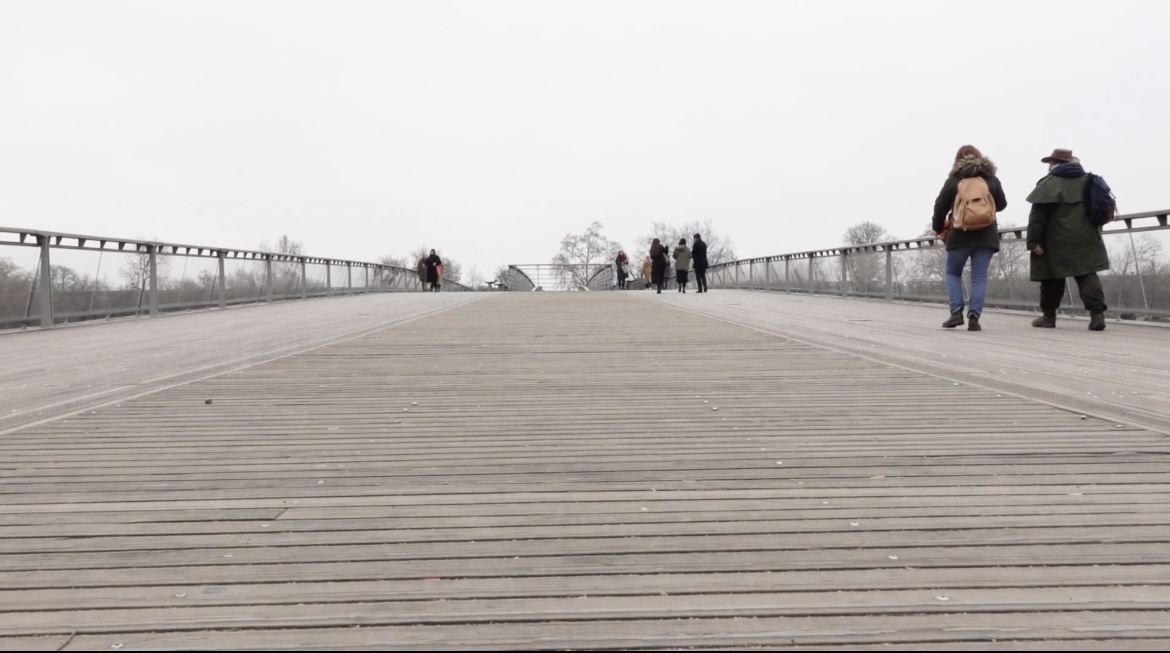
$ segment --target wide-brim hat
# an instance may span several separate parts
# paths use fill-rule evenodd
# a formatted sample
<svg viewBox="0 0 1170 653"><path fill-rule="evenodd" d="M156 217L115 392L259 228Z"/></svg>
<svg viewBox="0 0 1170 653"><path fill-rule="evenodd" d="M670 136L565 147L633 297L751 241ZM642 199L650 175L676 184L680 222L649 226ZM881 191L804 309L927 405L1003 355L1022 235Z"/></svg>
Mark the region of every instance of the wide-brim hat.
<svg viewBox="0 0 1170 653"><path fill-rule="evenodd" d="M1051 155L1048 156L1041 159L1041 163L1066 162L1072 162L1075 158L1073 155L1071 150L1065 149L1054 149Z"/></svg>

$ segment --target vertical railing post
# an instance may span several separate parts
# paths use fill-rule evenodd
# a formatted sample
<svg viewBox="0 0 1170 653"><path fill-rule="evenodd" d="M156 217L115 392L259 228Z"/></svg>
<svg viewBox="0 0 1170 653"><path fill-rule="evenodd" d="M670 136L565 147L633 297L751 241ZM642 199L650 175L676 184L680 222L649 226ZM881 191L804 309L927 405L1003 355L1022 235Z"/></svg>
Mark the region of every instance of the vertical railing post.
<svg viewBox="0 0 1170 653"><path fill-rule="evenodd" d="M274 285L273 272L273 254L266 254L265 257L266 268L265 291L266 303L271 303L273 300L273 289Z"/></svg>
<svg viewBox="0 0 1170 653"><path fill-rule="evenodd" d="M847 296L846 282L848 275L848 257L847 250L841 250L840 259L841 257L840 288L840 294L843 298Z"/></svg>
<svg viewBox="0 0 1170 653"><path fill-rule="evenodd" d="M300 259L300 274L301 278L300 282L301 288L301 299L308 299L307 286L307 263L306 258L302 256Z"/></svg>
<svg viewBox="0 0 1170 653"><path fill-rule="evenodd" d="M149 315L158 315L159 311L159 285L157 259L157 245L148 245L149 267Z"/></svg>
<svg viewBox="0 0 1170 653"><path fill-rule="evenodd" d="M815 259L815 255L809 254L809 265L807 287L808 285L808 294L813 296L814 292Z"/></svg>
<svg viewBox="0 0 1170 653"><path fill-rule="evenodd" d="M364 264L363 265L365 273L365 279L364 294L368 294L370 291L370 269L368 265Z"/></svg>
<svg viewBox="0 0 1170 653"><path fill-rule="evenodd" d="M326 268L326 276L327 292L327 296L333 296L333 290L331 270L331 265L330 261L326 260L325 264Z"/></svg>
<svg viewBox="0 0 1170 653"><path fill-rule="evenodd" d="M773 290L772 283L772 274L771 261L765 259L764 263L765 269L765 290L771 291Z"/></svg>
<svg viewBox="0 0 1170 653"><path fill-rule="evenodd" d="M733 264L735 267L735 271L734 286L737 290L741 288L740 278L741 280L741 265L738 261Z"/></svg>
<svg viewBox="0 0 1170 653"><path fill-rule="evenodd" d="M54 317L52 293L52 284L50 250L50 236L38 236L38 242L40 249L39 291L40 299L40 318L42 328L52 328L54 324Z"/></svg>
<svg viewBox="0 0 1170 653"><path fill-rule="evenodd" d="M885 260L886 293L885 293L887 301L893 301L894 296L893 279L893 253L891 247L887 245L885 253Z"/></svg>
<svg viewBox="0 0 1170 653"><path fill-rule="evenodd" d="M220 309L225 309L227 305L226 300L226 291L225 284L226 280L225 263L226 253L223 251L219 251L217 256L218 260L218 304Z"/></svg>
<svg viewBox="0 0 1170 653"><path fill-rule="evenodd" d="M785 257L784 261L784 265L785 271L784 276L785 282L785 292L791 292L790 267L790 259Z"/></svg>
<svg viewBox="0 0 1170 653"><path fill-rule="evenodd" d="M353 294L352 264L351 263L346 263L347 271L347 294Z"/></svg>

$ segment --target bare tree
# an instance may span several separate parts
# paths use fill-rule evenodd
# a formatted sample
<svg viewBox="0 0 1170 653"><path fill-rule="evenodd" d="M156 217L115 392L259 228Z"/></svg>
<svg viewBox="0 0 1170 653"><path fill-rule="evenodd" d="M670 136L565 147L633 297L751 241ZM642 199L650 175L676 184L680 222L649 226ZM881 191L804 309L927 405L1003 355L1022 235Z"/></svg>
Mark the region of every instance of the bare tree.
<svg viewBox="0 0 1170 653"><path fill-rule="evenodd" d="M382 265L410 269L414 269L417 264L417 259L412 262L408 262L405 257L394 255L383 255L378 258L377 262Z"/></svg>
<svg viewBox="0 0 1170 653"><path fill-rule="evenodd" d="M863 295L873 294L885 284L884 253L856 253L848 257L848 272L852 281L853 291ZM882 226L870 221L866 221L855 225L847 229L843 237L843 244L848 247L855 247L891 241L896 238ZM847 283L844 278L841 283Z"/></svg>
<svg viewBox="0 0 1170 653"><path fill-rule="evenodd" d="M62 265L52 265L50 268L50 286L54 292L66 292L74 290L84 289L87 281L73 269Z"/></svg>
<svg viewBox="0 0 1170 653"><path fill-rule="evenodd" d="M445 258L440 255L443 260L443 276L444 280L448 280L456 282L461 282L463 277L462 264L454 258L446 257Z"/></svg>
<svg viewBox="0 0 1170 653"><path fill-rule="evenodd" d="M843 237L843 245L850 247L893 241L897 238L889 232L882 226L869 220L855 225L847 229Z"/></svg>
<svg viewBox="0 0 1170 653"><path fill-rule="evenodd" d="M1001 242L1001 247L992 265L992 276L1004 279L1009 282L1029 279L1030 265L1030 257L1024 242L1007 240ZM1009 229L1017 227L1012 223L999 223L996 228Z"/></svg>
<svg viewBox="0 0 1170 653"><path fill-rule="evenodd" d="M279 290L280 294L289 295L296 291L304 280L301 279L301 264L296 261L278 261L273 263L273 287ZM304 256L306 252L302 243L293 239L286 234L282 234L273 246L266 240L261 242L260 247L261 251L295 257ZM265 262L257 262L257 269L262 276L267 274L267 267Z"/></svg>
<svg viewBox="0 0 1170 653"><path fill-rule="evenodd" d="M1144 234L1139 238L1121 243L1119 247L1114 247L1110 257L1110 264L1117 298L1115 303L1119 306L1137 306L1149 299L1150 291L1155 287L1152 283L1147 287L1148 280L1152 281L1159 276L1165 265L1159 258L1163 251L1163 243L1150 234ZM1142 297L1143 288L1146 294L1145 301Z"/></svg>
<svg viewBox="0 0 1170 653"><path fill-rule="evenodd" d="M126 283L126 288L144 292L149 285L150 273L150 253L145 251L140 251L134 254L125 262L120 270L120 274ZM156 260L157 275L160 287L169 273L170 267L169 257L157 255Z"/></svg>
<svg viewBox="0 0 1170 653"><path fill-rule="evenodd" d="M574 288L586 286L593 274L597 272L598 268L613 261L621 247L618 243L611 241L602 233L603 225L596 220L582 234L568 234L562 239L560 250L552 259L552 263L557 267L562 279L567 285Z"/></svg>
<svg viewBox="0 0 1170 653"><path fill-rule="evenodd" d="M680 240L685 239L690 243L695 233L699 233L708 247L708 260L711 265L732 261L736 258L734 244L730 238L717 232L711 219L701 220L693 220L674 225L658 221L652 222L651 233L640 238L636 246L642 248L633 253L627 252L632 261L639 260L648 254L650 244L654 238L666 239L662 242L671 250Z"/></svg>
<svg viewBox="0 0 1170 653"><path fill-rule="evenodd" d="M483 276L474 265L468 272L466 278L463 282L466 286L474 290L479 288L484 285L485 280Z"/></svg>
<svg viewBox="0 0 1170 653"><path fill-rule="evenodd" d="M5 283L14 277L19 277L23 280L25 276L23 269L16 265L12 258L0 258L0 283Z"/></svg>

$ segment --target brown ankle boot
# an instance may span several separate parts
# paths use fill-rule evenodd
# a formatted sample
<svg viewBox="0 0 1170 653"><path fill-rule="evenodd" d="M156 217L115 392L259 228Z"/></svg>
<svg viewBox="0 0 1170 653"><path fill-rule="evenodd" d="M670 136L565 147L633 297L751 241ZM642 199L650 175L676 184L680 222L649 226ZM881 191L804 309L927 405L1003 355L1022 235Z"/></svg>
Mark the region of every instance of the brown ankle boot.
<svg viewBox="0 0 1170 653"><path fill-rule="evenodd" d="M1046 313L1032 321L1032 327L1043 328L1055 328L1056 324L1056 317L1054 313L1050 314Z"/></svg>
<svg viewBox="0 0 1170 653"><path fill-rule="evenodd" d="M981 331L980 319L979 316L973 315L968 315L968 331Z"/></svg>
<svg viewBox="0 0 1170 653"><path fill-rule="evenodd" d="M955 328L964 324L964 320L961 309L953 313L952 313L949 319L942 324L942 328Z"/></svg>
<svg viewBox="0 0 1170 653"><path fill-rule="evenodd" d="M1092 313L1088 329L1092 331L1103 331L1106 327L1105 317L1103 312L1096 312Z"/></svg>

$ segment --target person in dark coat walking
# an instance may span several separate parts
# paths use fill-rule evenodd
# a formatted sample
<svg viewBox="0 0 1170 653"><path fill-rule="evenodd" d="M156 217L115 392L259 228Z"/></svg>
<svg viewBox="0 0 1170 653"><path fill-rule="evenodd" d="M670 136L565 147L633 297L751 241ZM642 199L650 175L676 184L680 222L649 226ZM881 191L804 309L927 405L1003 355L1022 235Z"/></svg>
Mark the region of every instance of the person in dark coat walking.
<svg viewBox="0 0 1170 653"><path fill-rule="evenodd" d="M657 238L654 238L650 247L650 255L652 262L652 280L659 295L666 284L665 276L668 267L667 252L666 246Z"/></svg>
<svg viewBox="0 0 1170 653"><path fill-rule="evenodd" d="M692 259L692 264L694 269L697 288L697 292L701 293L706 292L708 288L706 275L709 264L707 252L707 243L703 241L700 234L697 233L693 235L693 241L691 249Z"/></svg>
<svg viewBox="0 0 1170 653"><path fill-rule="evenodd" d="M1039 328L1056 328L1056 316L1065 292L1067 277L1075 278L1085 310L1090 313L1089 330L1100 331L1106 328L1105 315L1107 308L1103 286L1097 272L1110 269L1110 264L1101 229L1090 222L1084 199L1087 181L1086 172L1071 150L1057 149L1040 161L1049 165L1049 174L1040 180L1027 198L1032 205L1027 232L1027 246L1030 251L1030 280L1040 282L1040 305L1043 314L1031 324Z"/></svg>
<svg viewBox="0 0 1170 653"><path fill-rule="evenodd" d="M997 169L994 163L972 145L965 145L958 150L950 172L935 202L932 224L935 233L945 233L946 262L945 267L951 317L941 325L945 328L954 328L963 325L964 297L962 275L969 259L971 263L970 305L968 309L968 331L981 331L980 320L984 305L988 284L988 273L992 259L1001 247L995 214L1006 209L1007 202L1002 186L996 175ZM985 221L972 225L965 225L963 218L969 212L961 205L966 198L972 198L978 203L993 204L982 208ZM968 188L973 182L977 186Z"/></svg>
<svg viewBox="0 0 1170 653"><path fill-rule="evenodd" d="M441 258L437 255L436 250L432 249L429 255L426 259L426 275L429 286L431 292L439 292L441 285L441 275L442 262Z"/></svg>

